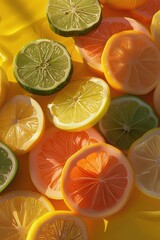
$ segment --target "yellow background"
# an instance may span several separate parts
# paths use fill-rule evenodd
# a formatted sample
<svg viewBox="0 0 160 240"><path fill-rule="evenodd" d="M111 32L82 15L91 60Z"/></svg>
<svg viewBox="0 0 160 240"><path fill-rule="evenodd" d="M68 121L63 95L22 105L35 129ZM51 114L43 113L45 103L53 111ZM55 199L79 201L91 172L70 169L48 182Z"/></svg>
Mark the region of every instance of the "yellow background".
<svg viewBox="0 0 160 240"><path fill-rule="evenodd" d="M47 104L52 98L52 96L43 97L30 94L23 90L17 83L13 75L13 61L14 57L21 48L30 41L40 38L47 38L61 42L66 46L72 57L74 69L71 81L87 75L97 76L99 75L92 70L83 61L76 50L73 38L67 38L61 37L52 32L49 27L46 15L46 10L47 0L33 0L29 1L19 0L0 0L0 66L6 71L9 81L9 90L7 94L6 101L16 94L22 94L31 96L41 104L45 114ZM89 240L160 240L160 200L152 199L142 194L135 186L133 192L128 202L122 210L117 214L107 219L106 219L105 226L103 220L96 220L88 219L86 220L89 231ZM36 190L31 181L28 169L28 154L19 157L19 168L17 176L4 193L13 190L31 190L36 191ZM111 10L106 7L103 10L103 16L119 16L123 15L128 16L128 12L116 11ZM56 209L67 209L63 201L52 201ZM50 127L51 125L46 117L46 128ZM112 89L111 89L112 96L118 94ZM153 96L145 96L147 101ZM98 76L103 78L105 76Z"/></svg>

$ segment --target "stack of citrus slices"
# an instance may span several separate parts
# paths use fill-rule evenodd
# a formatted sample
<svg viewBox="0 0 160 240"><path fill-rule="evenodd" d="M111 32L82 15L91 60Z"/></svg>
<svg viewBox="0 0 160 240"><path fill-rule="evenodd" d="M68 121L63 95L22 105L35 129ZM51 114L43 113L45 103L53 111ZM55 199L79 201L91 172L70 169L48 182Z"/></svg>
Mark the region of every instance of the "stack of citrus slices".
<svg viewBox="0 0 160 240"><path fill-rule="evenodd" d="M159 105L160 89L160 48L159 33L160 1L153 1L152 9L148 0L134 1L121 0L81 0L48 0L46 8L46 19L53 37L48 39L46 34L45 39L39 38L26 43L19 47L12 63L14 79L16 90L13 94L7 73L7 68L0 68L0 214L0 236L5 240L11 239L15 240L20 239L35 240L39 239L94 240L89 231L87 220L112 219L112 215L119 216L132 195L133 191L136 187L148 197L160 199L160 173L159 168L160 160L160 132L159 123L160 109ZM20 181L23 177L32 187L27 190ZM72 37L74 53L66 43ZM106 8L115 13L108 17L105 12ZM117 10L121 12L120 16L116 16ZM26 179L26 169L28 169L28 178ZM75 55L80 62L76 62Z"/></svg>

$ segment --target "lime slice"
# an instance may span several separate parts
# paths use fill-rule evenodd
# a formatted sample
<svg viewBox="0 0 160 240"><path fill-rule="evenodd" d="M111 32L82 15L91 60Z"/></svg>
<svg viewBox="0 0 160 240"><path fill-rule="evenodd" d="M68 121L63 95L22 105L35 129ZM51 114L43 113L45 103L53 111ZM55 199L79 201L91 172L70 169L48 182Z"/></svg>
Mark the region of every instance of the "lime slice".
<svg viewBox="0 0 160 240"><path fill-rule="evenodd" d="M11 182L14 178L17 172L18 168L18 161L15 155L9 147L5 144L1 142L0 143L0 192L2 192Z"/></svg>
<svg viewBox="0 0 160 240"><path fill-rule="evenodd" d="M158 118L155 114L153 109L144 101L137 97L129 95L123 95L125 96L118 97L112 100L109 108L107 112L104 116L99 122L100 131L104 136L109 143L123 150L127 150L134 141L140 137L146 132L150 129L154 128L158 126Z"/></svg>
<svg viewBox="0 0 160 240"><path fill-rule="evenodd" d="M55 126L61 129L71 131L75 130L76 131L84 130L95 125L102 117L106 112L109 106L110 102L110 90L108 84L102 79L94 77L90 77L88 78L79 80L71 82L60 91L56 95L52 102L48 106L50 117L50 119Z"/></svg>
<svg viewBox="0 0 160 240"><path fill-rule="evenodd" d="M102 11L101 6L98 0L80 0L82 1L76 0L49 0L48 2L47 11L47 15L48 19L51 29L57 33L58 34L64 36L73 36L84 35L99 25L101 20L101 13Z"/></svg>
<svg viewBox="0 0 160 240"><path fill-rule="evenodd" d="M54 93L66 85L70 78L72 73L72 63L70 55L65 47L61 44L55 41L44 39L40 39L33 41L23 47L15 57L14 66L14 74L17 81L23 88L30 92L34 94L43 95L49 95Z"/></svg>

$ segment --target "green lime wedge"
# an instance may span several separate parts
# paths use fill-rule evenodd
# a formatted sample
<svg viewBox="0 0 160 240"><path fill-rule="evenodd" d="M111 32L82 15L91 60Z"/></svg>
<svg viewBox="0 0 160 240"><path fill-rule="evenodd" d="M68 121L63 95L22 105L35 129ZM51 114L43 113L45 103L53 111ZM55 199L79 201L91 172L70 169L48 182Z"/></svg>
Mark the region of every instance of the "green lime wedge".
<svg viewBox="0 0 160 240"><path fill-rule="evenodd" d="M0 192L1 192L11 183L15 176L17 172L18 168L18 161L15 155L11 149L5 144L1 142L0 143Z"/></svg>
<svg viewBox="0 0 160 240"><path fill-rule="evenodd" d="M48 1L47 10L47 15L50 26L53 31L60 35L65 36L75 36L84 35L88 33L90 31L95 28L100 24L102 11L101 6L98 0L50 0Z"/></svg>
<svg viewBox="0 0 160 240"><path fill-rule="evenodd" d="M72 74L72 62L71 57L66 48L61 44L57 42L46 39L40 39L33 41L23 47L16 56L14 62L14 67L13 69L15 77L18 83L26 90L31 93L39 95L49 95L54 93L58 91L66 85L70 79Z"/></svg>
<svg viewBox="0 0 160 240"><path fill-rule="evenodd" d="M104 136L107 142L108 142L116 147L120 148L122 150L128 150L131 144L149 130L158 126L158 118L155 113L151 106L149 105L143 100L135 96L127 95L126 95L112 99L111 103L107 112L99 122L99 127L100 131Z"/></svg>

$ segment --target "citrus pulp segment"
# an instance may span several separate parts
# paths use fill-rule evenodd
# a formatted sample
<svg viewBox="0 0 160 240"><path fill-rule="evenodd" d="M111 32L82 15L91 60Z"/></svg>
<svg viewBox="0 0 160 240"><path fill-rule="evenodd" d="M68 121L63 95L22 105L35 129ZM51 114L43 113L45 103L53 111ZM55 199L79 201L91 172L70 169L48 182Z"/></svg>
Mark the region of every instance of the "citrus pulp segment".
<svg viewBox="0 0 160 240"><path fill-rule="evenodd" d="M81 55L91 67L101 72L103 72L103 70L101 64L101 58L103 50L107 41L113 34L126 30L130 30L135 29L133 30L141 31L147 35L149 36L150 34L147 28L135 20L131 18L125 17L104 17L101 22L99 26L94 30L84 36L79 36L75 38L75 43Z"/></svg>
<svg viewBox="0 0 160 240"><path fill-rule="evenodd" d="M65 0L67 1L61 0L49 0L48 2L47 11L47 15L48 19L51 29L57 33L58 34L64 36L69 36L84 35L93 29L97 27L101 20L101 6L98 0Z"/></svg>
<svg viewBox="0 0 160 240"><path fill-rule="evenodd" d="M99 143L90 145L83 148L71 156L66 163L64 167L62 172L61 183L61 189L64 200L69 208L73 211L83 216L87 217L100 218L104 218L109 216L120 211L126 203L130 195L133 188L134 182L134 176L132 168L128 160L125 156L120 150L116 148L111 145L104 143Z"/></svg>
<svg viewBox="0 0 160 240"><path fill-rule="evenodd" d="M147 36L143 33L136 31L132 30L128 30L117 33L110 37L106 44L103 52L101 61L104 73L107 80L110 85L117 90L131 94L138 95L142 95L147 94L153 90L157 84L160 78L160 73L159 69L160 63L160 52L156 44Z"/></svg>
<svg viewBox="0 0 160 240"><path fill-rule="evenodd" d="M52 239L77 240L88 240L88 235L86 227L84 222L81 217L74 214L69 211L53 211L47 213L41 217L40 217L34 221L29 230L26 240L30 240L47 239Z"/></svg>
<svg viewBox="0 0 160 240"><path fill-rule="evenodd" d="M147 1L145 0L105 0L107 4L111 7L118 9L125 10L129 10L134 9L141 6L142 5Z"/></svg>
<svg viewBox="0 0 160 240"><path fill-rule="evenodd" d="M60 189L60 182L62 170L68 158L74 153L83 147L92 144L99 142L106 142L102 136L96 129L92 128L88 129L84 131L76 132L70 132L64 131L55 127L53 127L46 130L40 142L30 151L29 158L29 169L31 178L33 183L38 190L45 195L50 198L57 199L62 199L62 195Z"/></svg>
<svg viewBox="0 0 160 240"><path fill-rule="evenodd" d="M141 99L137 97L130 95L124 95L119 97L112 99L108 110L99 122L99 128L101 132L105 138L107 142L123 150L128 150L131 144L149 130L158 126L158 118L155 113L151 106Z"/></svg>
<svg viewBox="0 0 160 240"><path fill-rule="evenodd" d="M157 198L160 199L160 146L160 128L153 128L155 129L151 130L146 133L140 138L135 141L131 146L128 153L128 158L131 162L132 163L135 174L137 187L145 194L153 198Z"/></svg>
<svg viewBox="0 0 160 240"><path fill-rule="evenodd" d="M72 62L71 57L65 46L55 41L47 39L39 39L29 43L22 48L17 54L14 61L14 74L17 81L23 88L30 92L34 94L41 95L48 95L52 94L56 92L65 86L70 79L72 74Z"/></svg>
<svg viewBox="0 0 160 240"><path fill-rule="evenodd" d="M130 12L133 17L141 22L149 24L151 23L153 15L159 10L160 10L160 0L146 0L144 4L141 6L137 8L130 11Z"/></svg>
<svg viewBox="0 0 160 240"><path fill-rule="evenodd" d="M53 100L49 105L48 103L48 108L52 117L52 121L56 127L66 130L71 131L78 131L86 129L95 125L101 118L107 110L109 106L110 102L110 90L108 84L102 79L94 77L84 79L71 82L60 91L56 95Z"/></svg>
<svg viewBox="0 0 160 240"><path fill-rule="evenodd" d="M160 48L160 10L158 11L153 15L150 27L151 35L153 39L157 44Z"/></svg>
<svg viewBox="0 0 160 240"><path fill-rule="evenodd" d="M5 99L7 93L8 87L9 89L9 84L7 76L5 71L0 67L0 106L2 105Z"/></svg>
<svg viewBox="0 0 160 240"><path fill-rule="evenodd" d="M34 144L38 142L42 135L44 130L45 121L43 112L41 107L37 101L30 97L22 95L16 95L9 100L9 101L5 103L0 111L0 140L10 147L14 153L19 154L23 154L29 151L34 145Z"/></svg>
<svg viewBox="0 0 160 240"><path fill-rule="evenodd" d="M2 142L0 142L0 192L2 192L11 182L14 178L17 172L18 168L18 160L15 155L12 151L7 145Z"/></svg>
<svg viewBox="0 0 160 240"><path fill-rule="evenodd" d="M13 240L18 240L16 239L22 240L26 239L27 234L29 229L31 225L37 218L50 211L53 211L54 209L53 205L51 204L49 200L42 195L41 194L29 191L12 191L5 194L1 195L0 202L0 233L1 239L6 240L12 239Z"/></svg>

